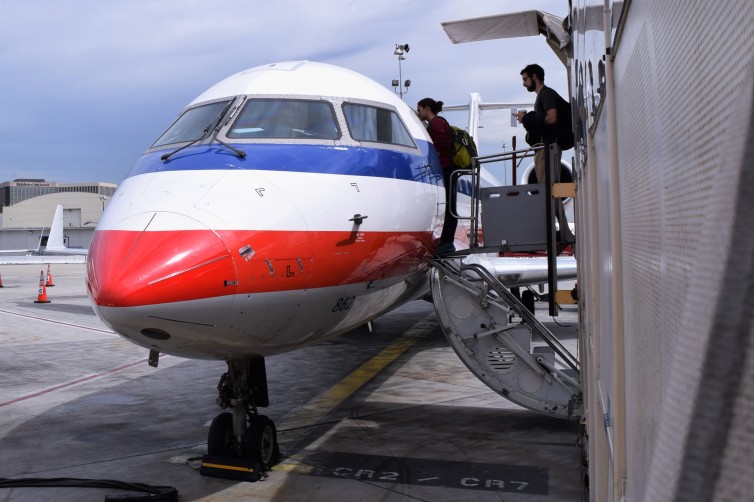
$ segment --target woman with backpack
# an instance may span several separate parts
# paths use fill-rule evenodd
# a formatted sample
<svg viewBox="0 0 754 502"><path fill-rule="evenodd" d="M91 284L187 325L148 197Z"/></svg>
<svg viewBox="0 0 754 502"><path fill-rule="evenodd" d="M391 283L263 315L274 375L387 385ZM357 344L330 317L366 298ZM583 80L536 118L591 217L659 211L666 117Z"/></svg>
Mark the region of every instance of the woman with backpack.
<svg viewBox="0 0 754 502"><path fill-rule="evenodd" d="M420 120L427 122L427 130L439 157L442 170L446 196L445 220L436 255L445 255L455 251L454 238L457 225L457 219L453 217L450 211L451 204L450 181L450 176L454 168L452 161L452 134L450 126L446 119L437 115L442 109L443 102L428 98L424 98L417 103L417 115Z"/></svg>

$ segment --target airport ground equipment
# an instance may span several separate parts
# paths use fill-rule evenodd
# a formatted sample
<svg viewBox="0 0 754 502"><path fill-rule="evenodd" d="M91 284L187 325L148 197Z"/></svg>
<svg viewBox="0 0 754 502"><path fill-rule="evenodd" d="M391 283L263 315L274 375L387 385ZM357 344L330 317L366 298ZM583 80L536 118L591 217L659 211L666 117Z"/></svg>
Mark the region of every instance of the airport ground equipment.
<svg viewBox="0 0 754 502"><path fill-rule="evenodd" d="M450 193L457 193L461 178L468 178L470 190L470 215L461 215L452 201L450 211L455 218L469 221L469 253L484 253L545 251L547 256L548 286L550 291L557 292L557 256L570 243L559 242L555 224L556 205L553 200L559 198L574 197L575 183L553 183L556 154L554 143L546 143L528 149L472 158L471 169L460 169L453 172L450 178ZM539 150L545 150L545 183L489 187L481 187L481 166L485 164L531 157ZM551 316L557 316L556 295L548 295L549 311ZM563 163L558 168L563 179ZM482 227L484 234L480 242ZM571 295L560 295L561 299Z"/></svg>
<svg viewBox="0 0 754 502"><path fill-rule="evenodd" d="M570 419L578 417L581 395L578 361L548 329L499 281L483 267L476 264L463 265L458 259L435 259L432 264L431 287L435 308L443 330L451 346L467 367L488 386L506 398L526 408L558 418ZM511 322L512 314L517 314L518 318Z"/></svg>
<svg viewBox="0 0 754 502"><path fill-rule="evenodd" d="M444 258L437 258L432 261L431 286L432 298L445 335L458 356L475 375L492 389L513 402L537 412L565 419L575 418L580 411L581 391L578 360L490 270L478 264L464 263L458 256L471 253L479 253L547 251L548 284L550 292L557 292L557 248L553 198L564 195L552 195L551 172L555 153L552 145L544 145L546 156L546 183L496 187L480 187L480 167L482 163L506 159L518 153L529 157L534 149L472 159L472 169L455 171L451 177L451 192L455 194L458 181L463 175L471 178L471 198L470 223L470 249ZM557 315L556 294L548 294L550 314ZM484 223L484 244L478 242L480 220ZM455 217L463 218L454 206L450 208ZM521 320L513 322L514 314Z"/></svg>

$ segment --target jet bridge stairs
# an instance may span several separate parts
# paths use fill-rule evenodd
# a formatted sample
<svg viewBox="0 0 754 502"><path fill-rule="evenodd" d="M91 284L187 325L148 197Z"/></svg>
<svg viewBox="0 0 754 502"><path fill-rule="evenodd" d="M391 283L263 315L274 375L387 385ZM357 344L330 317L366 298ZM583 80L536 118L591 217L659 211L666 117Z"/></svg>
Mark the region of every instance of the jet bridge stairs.
<svg viewBox="0 0 754 502"><path fill-rule="evenodd" d="M474 159L471 170L455 171L452 183L452 192L460 176L470 176L472 188L471 217L460 217L471 219L472 239L470 251L431 260L431 292L440 324L451 346L471 372L500 395L521 406L551 416L566 419L576 419L580 411L581 395L579 362L548 328L541 323L519 298L486 268L476 263L464 263L461 254L498 252L505 249L526 249L532 246L541 250L547 244L550 291L556 291L555 231L552 214L549 184L516 186L517 193L542 193L542 197L500 197L509 187L495 187L479 189L479 165L490 159L498 160L516 152L501 155ZM475 240L479 215L493 214L500 202L507 205L505 214L516 214L515 221L519 228L507 229L485 224L485 241L501 243L492 247L481 247ZM550 294L551 311L556 307ZM504 241L498 229L507 235Z"/></svg>

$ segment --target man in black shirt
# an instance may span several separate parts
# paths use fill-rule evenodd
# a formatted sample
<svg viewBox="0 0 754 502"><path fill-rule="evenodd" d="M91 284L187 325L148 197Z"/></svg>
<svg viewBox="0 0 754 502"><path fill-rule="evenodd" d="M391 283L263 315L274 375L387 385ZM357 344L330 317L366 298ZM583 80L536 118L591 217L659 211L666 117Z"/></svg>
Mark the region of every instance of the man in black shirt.
<svg viewBox="0 0 754 502"><path fill-rule="evenodd" d="M534 111L527 113L520 111L517 115L518 121L522 123L527 131L526 141L531 146L542 143L546 140L553 143L556 152L553 172L554 176L553 183L560 183L560 164L562 149L556 144L558 125L557 105L560 98L556 91L544 85L544 71L542 67L536 64L530 64L521 71L523 84L529 92L535 92L537 96L534 107ZM558 198L556 202L556 212L560 230L561 242L574 242L574 236L570 229L565 214L562 199ZM536 151L534 159L535 171L538 183L545 183L545 149Z"/></svg>

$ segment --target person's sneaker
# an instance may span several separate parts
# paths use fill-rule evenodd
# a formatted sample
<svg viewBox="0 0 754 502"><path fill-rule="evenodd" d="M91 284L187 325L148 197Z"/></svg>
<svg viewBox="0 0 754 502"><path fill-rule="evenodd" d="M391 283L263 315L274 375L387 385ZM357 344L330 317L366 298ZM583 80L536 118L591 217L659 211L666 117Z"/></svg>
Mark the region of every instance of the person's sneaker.
<svg viewBox="0 0 754 502"><path fill-rule="evenodd" d="M455 250L453 243L441 243L436 250L435 254L438 256L441 256L449 254L454 252Z"/></svg>

